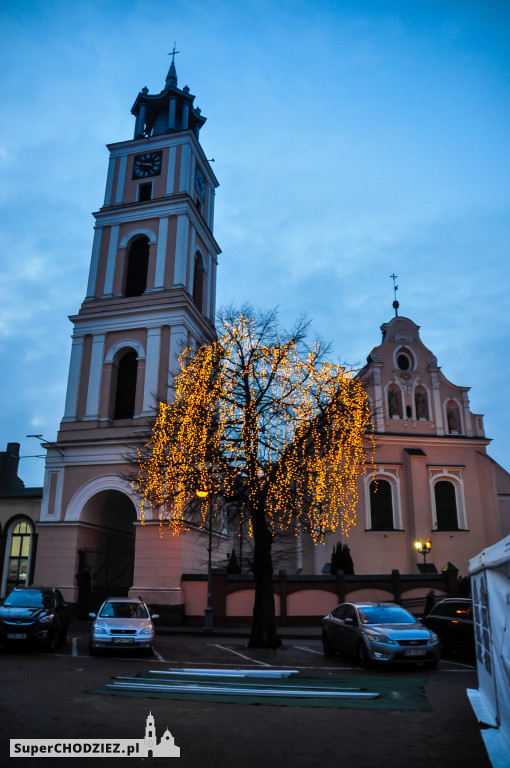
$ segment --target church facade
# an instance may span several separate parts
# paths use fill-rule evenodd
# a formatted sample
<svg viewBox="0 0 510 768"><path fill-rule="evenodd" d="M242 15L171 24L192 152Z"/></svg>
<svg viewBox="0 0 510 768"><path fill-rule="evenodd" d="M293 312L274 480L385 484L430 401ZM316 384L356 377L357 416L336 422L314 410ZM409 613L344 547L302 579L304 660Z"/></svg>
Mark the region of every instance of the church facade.
<svg viewBox="0 0 510 768"><path fill-rule="evenodd" d="M504 535L509 523L508 496L509 475L487 455L490 440L485 436L483 415L471 413L467 387L455 385L446 378L435 355L422 342L418 327L411 319L397 315L381 326L382 340L369 354L366 365L358 374L363 380L373 416L374 467L368 466L360 481L356 525L344 543L348 543L356 574L390 573L396 568L402 573L418 573L418 565L434 565L438 571L451 562L465 577L469 559ZM314 560L304 567L318 573L340 537L333 532L327 535L326 544L313 552ZM415 546L420 542L426 546L426 557Z"/></svg>
<svg viewBox="0 0 510 768"><path fill-rule="evenodd" d="M85 616L92 581L113 593L140 596L151 605L185 607L182 574L206 573L207 552L203 537L192 532L180 537L161 533L156 514L147 513L142 526L137 502L128 480L134 447L147 439L158 399L170 399L180 353L214 339L216 271L220 249L213 236L215 190L219 185L199 141L204 119L188 87L179 88L173 61L162 92L152 95L144 87L132 107L135 123L134 138L111 145L104 201L96 214L89 277L84 302L71 320L73 326L71 356L64 413L55 443L48 443L34 582L57 585L68 600L83 604ZM510 525L508 512L501 512L503 501L510 499L510 477L488 457L482 416L470 412L468 389L448 382L433 354L421 342L418 326L410 319L397 316L382 326L383 337L360 372L374 413L375 463L360 480L357 523L348 540L356 573L417 572L416 539L432 544L428 559L439 568L450 561L465 575L469 558L499 539ZM291 568L304 574L321 574L341 536L333 531L319 547L298 540ZM223 556L240 544L234 539Z"/></svg>

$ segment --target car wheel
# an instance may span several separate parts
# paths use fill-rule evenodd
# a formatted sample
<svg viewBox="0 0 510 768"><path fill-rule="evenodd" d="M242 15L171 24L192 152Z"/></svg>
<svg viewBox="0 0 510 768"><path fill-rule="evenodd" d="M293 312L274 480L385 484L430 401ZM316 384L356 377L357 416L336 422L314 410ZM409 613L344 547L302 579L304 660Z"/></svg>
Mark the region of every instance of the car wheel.
<svg viewBox="0 0 510 768"><path fill-rule="evenodd" d="M324 654L327 657L331 657L335 655L335 651L332 646L326 633L322 633L322 642Z"/></svg>
<svg viewBox="0 0 510 768"><path fill-rule="evenodd" d="M360 642L357 647L357 661L359 666L366 669L370 666L370 660L368 652L366 647L364 643Z"/></svg>
<svg viewBox="0 0 510 768"><path fill-rule="evenodd" d="M98 654L98 650L94 647L93 646L91 642L89 642L88 650L90 656L97 656Z"/></svg>

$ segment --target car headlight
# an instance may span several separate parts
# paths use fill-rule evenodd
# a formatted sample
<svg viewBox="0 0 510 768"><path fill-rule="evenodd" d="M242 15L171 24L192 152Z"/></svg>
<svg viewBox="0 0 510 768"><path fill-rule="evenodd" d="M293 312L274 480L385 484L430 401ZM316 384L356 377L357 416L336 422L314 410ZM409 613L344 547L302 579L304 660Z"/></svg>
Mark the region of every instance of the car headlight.
<svg viewBox="0 0 510 768"><path fill-rule="evenodd" d="M40 619L39 618L39 623L48 623L53 621L55 617L53 616L55 615L48 615L44 617Z"/></svg>
<svg viewBox="0 0 510 768"><path fill-rule="evenodd" d="M374 633L370 632L366 632L365 634L371 642L376 642L388 644L395 644L395 642L384 634Z"/></svg>
<svg viewBox="0 0 510 768"><path fill-rule="evenodd" d="M435 633L431 632L431 636L430 640L432 644L433 643L439 642L439 638L438 637Z"/></svg>
<svg viewBox="0 0 510 768"><path fill-rule="evenodd" d="M149 627L149 628L142 629L140 632L140 634L147 635L152 635L153 633L153 629Z"/></svg>
<svg viewBox="0 0 510 768"><path fill-rule="evenodd" d="M93 633L96 634L108 634L106 629L104 627L98 626L94 626L93 629Z"/></svg>

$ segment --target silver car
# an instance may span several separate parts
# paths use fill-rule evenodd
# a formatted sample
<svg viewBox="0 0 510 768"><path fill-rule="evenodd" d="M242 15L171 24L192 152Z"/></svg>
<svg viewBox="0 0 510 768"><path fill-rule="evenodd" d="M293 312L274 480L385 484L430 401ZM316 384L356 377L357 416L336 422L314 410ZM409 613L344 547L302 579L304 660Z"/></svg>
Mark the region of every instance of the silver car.
<svg viewBox="0 0 510 768"><path fill-rule="evenodd" d="M436 634L422 625L415 617L399 605L392 603L355 602L341 604L322 619L322 640L325 656L331 656L337 651L356 658L360 666L367 668L373 662L424 662L426 666L435 667L439 661L441 648L440 642Z"/></svg>
<svg viewBox="0 0 510 768"><path fill-rule="evenodd" d="M142 600L124 597L113 597L108 599L101 605L98 614L90 613L89 616L94 619L91 630L89 645L89 651L92 656L100 649L126 648L143 650L149 654L153 652L155 631L152 619L158 618L158 614L154 614L152 618L146 605Z"/></svg>

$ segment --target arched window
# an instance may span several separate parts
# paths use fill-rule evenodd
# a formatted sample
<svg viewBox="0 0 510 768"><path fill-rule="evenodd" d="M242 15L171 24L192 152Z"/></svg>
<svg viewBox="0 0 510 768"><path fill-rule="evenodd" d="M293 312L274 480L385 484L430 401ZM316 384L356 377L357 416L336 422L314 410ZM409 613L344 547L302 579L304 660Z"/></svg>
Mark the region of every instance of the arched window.
<svg viewBox="0 0 510 768"><path fill-rule="evenodd" d="M124 419L133 417L135 409L135 405L137 374L138 364L136 351L132 349L128 349L118 361L117 377L114 410L114 419Z"/></svg>
<svg viewBox="0 0 510 768"><path fill-rule="evenodd" d="M192 293L194 302L202 313L204 310L204 295L205 271L202 257L198 252L195 256L193 283L193 293Z"/></svg>
<svg viewBox="0 0 510 768"><path fill-rule="evenodd" d="M30 570L30 561L32 548L33 534L32 524L25 520L20 520L12 524L8 538L8 552L7 567L5 587L5 594L9 594L15 587L25 587L29 584Z"/></svg>
<svg viewBox="0 0 510 768"><path fill-rule="evenodd" d="M370 503L371 525L371 530L394 530L393 502L392 501L392 489L390 483L386 480L378 479L371 482L369 487L370 495Z"/></svg>
<svg viewBox="0 0 510 768"><path fill-rule="evenodd" d="M388 388L388 412L390 418L396 417L397 418L402 418L402 399L400 389L396 385L392 384Z"/></svg>
<svg viewBox="0 0 510 768"><path fill-rule="evenodd" d="M417 419L429 419L428 400L426 391L424 387L418 386L415 391L415 410Z"/></svg>
<svg viewBox="0 0 510 768"><path fill-rule="evenodd" d="M454 400L448 401L446 406L447 424L449 434L461 434L461 426L460 413L458 405Z"/></svg>
<svg viewBox="0 0 510 768"><path fill-rule="evenodd" d="M147 285L147 279L149 255L149 241L147 237L143 236L134 240L129 249L127 260L125 285L124 294L126 297L139 296L143 294Z"/></svg>
<svg viewBox="0 0 510 768"><path fill-rule="evenodd" d="M445 480L440 480L434 484L434 491L436 514L437 530L458 530L458 518L455 486L452 482Z"/></svg>

